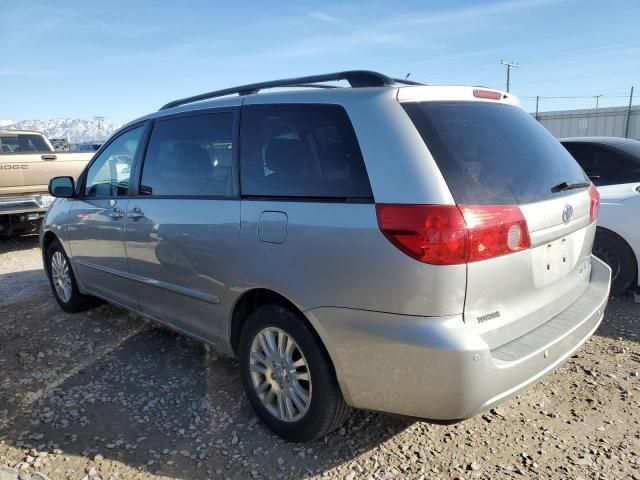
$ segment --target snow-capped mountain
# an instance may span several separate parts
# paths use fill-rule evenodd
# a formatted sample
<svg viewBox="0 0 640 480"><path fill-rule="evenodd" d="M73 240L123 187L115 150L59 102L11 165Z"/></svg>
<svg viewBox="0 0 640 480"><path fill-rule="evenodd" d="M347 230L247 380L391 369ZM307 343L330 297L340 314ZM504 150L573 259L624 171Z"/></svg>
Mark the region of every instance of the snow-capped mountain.
<svg viewBox="0 0 640 480"><path fill-rule="evenodd" d="M2 128L9 129L19 129L34 130L42 132L48 138L62 138L66 139L71 143L78 143L94 141L104 141L115 131L122 125L101 122L94 120L91 121L79 119L65 118L57 118L48 120L26 120L5 124Z"/></svg>
<svg viewBox="0 0 640 480"><path fill-rule="evenodd" d="M16 122L13 120L6 120L0 119L0 128L5 127L14 123Z"/></svg>

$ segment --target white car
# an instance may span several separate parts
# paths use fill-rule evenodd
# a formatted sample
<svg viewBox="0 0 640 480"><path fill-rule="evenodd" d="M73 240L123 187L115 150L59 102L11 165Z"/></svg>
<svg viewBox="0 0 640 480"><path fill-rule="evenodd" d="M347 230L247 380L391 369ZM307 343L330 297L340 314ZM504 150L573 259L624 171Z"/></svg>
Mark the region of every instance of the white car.
<svg viewBox="0 0 640 480"><path fill-rule="evenodd" d="M559 140L575 158L598 188L601 198L601 202L593 253L607 263L612 268L612 277L611 294L618 295L628 288L636 288L640 285L638 277L640 254L640 141L614 137L578 137Z"/></svg>

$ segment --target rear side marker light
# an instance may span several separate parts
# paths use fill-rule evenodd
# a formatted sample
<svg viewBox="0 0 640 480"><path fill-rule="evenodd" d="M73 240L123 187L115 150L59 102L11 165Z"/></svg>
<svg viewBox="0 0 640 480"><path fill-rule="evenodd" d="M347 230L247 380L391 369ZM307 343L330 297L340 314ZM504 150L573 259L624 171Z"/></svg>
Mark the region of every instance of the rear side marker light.
<svg viewBox="0 0 640 480"><path fill-rule="evenodd" d="M588 189L590 197L590 224L597 220L599 212L600 199L600 195L595 185L592 182Z"/></svg>
<svg viewBox="0 0 640 480"><path fill-rule="evenodd" d="M493 258L530 248L530 239L526 222L518 206L466 206L444 205L411 205L377 204L376 209L379 228L388 240L407 255L425 263L440 265L462 264Z"/></svg>
<svg viewBox="0 0 640 480"><path fill-rule="evenodd" d="M474 89L473 92L474 97L479 98L497 100L501 100L502 98L502 93L500 92L485 90Z"/></svg>

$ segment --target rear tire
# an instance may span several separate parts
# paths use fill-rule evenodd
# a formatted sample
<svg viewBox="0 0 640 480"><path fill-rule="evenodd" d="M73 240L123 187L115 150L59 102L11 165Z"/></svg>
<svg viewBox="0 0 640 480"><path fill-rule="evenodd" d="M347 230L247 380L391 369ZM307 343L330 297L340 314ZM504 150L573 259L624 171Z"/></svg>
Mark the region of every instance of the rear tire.
<svg viewBox="0 0 640 480"><path fill-rule="evenodd" d="M97 305L100 302L94 297L82 294L79 290L71 264L60 242L56 238L49 246L46 251L46 270L47 274L53 294L57 302L63 310L72 313L80 312Z"/></svg>
<svg viewBox="0 0 640 480"><path fill-rule="evenodd" d="M608 264L612 270L611 285L611 294L616 296L622 294L637 278L637 264L635 256L631 248L624 239L612 231L598 227L596 231L596 235L593 248L593 254Z"/></svg>
<svg viewBox="0 0 640 480"><path fill-rule="evenodd" d="M300 314L280 305L265 305L255 310L246 321L241 332L238 351L243 385L250 402L260 419L274 432L287 440L295 442L306 442L322 437L339 427L348 416L350 409L344 400L331 363L321 344Z"/></svg>

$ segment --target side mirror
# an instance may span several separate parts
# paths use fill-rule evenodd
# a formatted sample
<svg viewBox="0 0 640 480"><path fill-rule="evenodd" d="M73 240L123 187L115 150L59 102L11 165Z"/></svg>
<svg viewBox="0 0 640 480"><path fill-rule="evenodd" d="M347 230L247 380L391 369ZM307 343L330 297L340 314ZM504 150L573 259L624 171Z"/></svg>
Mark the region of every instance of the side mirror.
<svg viewBox="0 0 640 480"><path fill-rule="evenodd" d="M69 176L62 176L56 177L50 180L48 188L50 195L60 198L70 198L74 197L75 193L75 186L74 179Z"/></svg>

